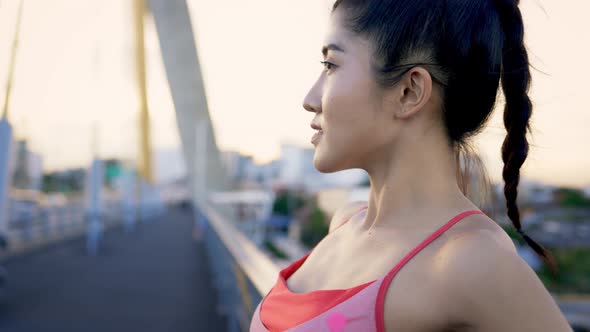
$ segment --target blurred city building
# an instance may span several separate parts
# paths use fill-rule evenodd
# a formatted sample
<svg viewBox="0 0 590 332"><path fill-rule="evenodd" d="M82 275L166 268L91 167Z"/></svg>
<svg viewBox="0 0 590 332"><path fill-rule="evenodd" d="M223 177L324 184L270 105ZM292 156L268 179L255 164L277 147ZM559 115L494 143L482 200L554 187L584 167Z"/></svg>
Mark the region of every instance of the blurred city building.
<svg viewBox="0 0 590 332"><path fill-rule="evenodd" d="M236 187L251 187L257 184L265 188L294 188L304 190L309 193L316 193L328 188L351 187L367 182L368 178L365 171L359 169L343 171L330 174L322 173L315 169L313 162L315 150L311 148L307 148L291 144L282 144L280 158L264 164L256 165L251 156L246 156L234 151L226 151L221 154L225 168L228 172L230 178Z"/></svg>
<svg viewBox="0 0 590 332"><path fill-rule="evenodd" d="M181 147L177 148L159 149L154 151L155 177L156 184L162 185L175 182L179 180L187 177L187 168Z"/></svg>
<svg viewBox="0 0 590 332"><path fill-rule="evenodd" d="M13 187L20 189L41 190L43 171L43 160L40 154L38 154L30 150L28 146L27 140L15 140L13 144L12 156L11 160L13 161L10 166L10 174L12 174Z"/></svg>

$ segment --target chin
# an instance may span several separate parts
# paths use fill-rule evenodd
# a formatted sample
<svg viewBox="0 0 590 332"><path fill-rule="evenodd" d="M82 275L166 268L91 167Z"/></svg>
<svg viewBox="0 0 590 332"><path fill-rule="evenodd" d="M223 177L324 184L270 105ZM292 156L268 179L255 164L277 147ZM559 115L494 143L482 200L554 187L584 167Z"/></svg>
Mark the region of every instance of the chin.
<svg viewBox="0 0 590 332"><path fill-rule="evenodd" d="M335 158L331 158L328 156L322 156L316 149L313 162L315 169L322 173L333 173L344 170L349 169L344 167L343 166L343 162Z"/></svg>

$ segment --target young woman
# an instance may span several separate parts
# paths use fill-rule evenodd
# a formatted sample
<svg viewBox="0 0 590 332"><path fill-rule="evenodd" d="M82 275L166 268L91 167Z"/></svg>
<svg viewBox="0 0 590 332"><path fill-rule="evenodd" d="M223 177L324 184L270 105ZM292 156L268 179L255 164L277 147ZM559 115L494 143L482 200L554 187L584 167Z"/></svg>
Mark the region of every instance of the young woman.
<svg viewBox="0 0 590 332"><path fill-rule="evenodd" d="M516 200L520 168L527 156L528 146L526 135L532 108L527 92L530 84L529 62L523 39L523 21L516 0L337 0L333 8L329 31L322 50L324 69L304 100L304 109L315 114L311 127L319 131L311 140L316 149L313 165L321 172L328 173L355 168L365 169L371 178L370 201L346 205L332 219L329 233L309 254L282 270L274 287L259 304L251 323L251 332L282 331L305 332L325 331L398 332L447 331L507 332L512 331L558 332L572 331L552 297L529 266L519 257L511 240L502 229L465 196L457 175L462 173L457 156L468 147L468 140L481 130L490 116L495 103L500 80L505 96L504 122L508 133L502 148L508 216L528 243L555 269L550 255L522 232Z"/></svg>

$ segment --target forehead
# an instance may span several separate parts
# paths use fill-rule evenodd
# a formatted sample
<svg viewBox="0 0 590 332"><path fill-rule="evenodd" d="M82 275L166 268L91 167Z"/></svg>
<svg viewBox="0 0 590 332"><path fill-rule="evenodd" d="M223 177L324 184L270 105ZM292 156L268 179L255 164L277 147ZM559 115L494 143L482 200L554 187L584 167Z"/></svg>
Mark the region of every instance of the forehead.
<svg viewBox="0 0 590 332"><path fill-rule="evenodd" d="M330 15L330 18L324 39L324 48L328 45L335 45L344 51L340 53L347 57L351 56L356 58L360 61L369 63L371 60L371 52L372 46L368 39L358 35L348 29L345 25L345 16L342 9L338 9Z"/></svg>
<svg viewBox="0 0 590 332"><path fill-rule="evenodd" d="M349 44L350 45L361 42L361 38L352 33L350 30L345 27L344 22L344 16L342 10L337 10L330 15L330 19L328 23L328 27L326 31L326 35L324 38L324 45L335 44L344 48L347 46L350 48Z"/></svg>

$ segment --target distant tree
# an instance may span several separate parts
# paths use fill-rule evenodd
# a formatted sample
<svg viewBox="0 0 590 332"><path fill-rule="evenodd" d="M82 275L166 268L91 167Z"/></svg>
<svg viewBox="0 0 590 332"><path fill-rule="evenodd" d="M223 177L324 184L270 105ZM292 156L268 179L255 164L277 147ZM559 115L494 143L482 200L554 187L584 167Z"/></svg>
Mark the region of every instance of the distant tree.
<svg viewBox="0 0 590 332"><path fill-rule="evenodd" d="M42 182L41 190L46 193L57 192L68 194L82 191L84 185L85 171L82 169L75 169L71 170L57 172L47 173L43 175Z"/></svg>
<svg viewBox="0 0 590 332"><path fill-rule="evenodd" d="M586 198L581 190L570 188L559 188L554 191L554 197L556 202L560 205L564 207L590 207L590 199Z"/></svg>
<svg viewBox="0 0 590 332"><path fill-rule="evenodd" d="M58 180L55 174L49 173L51 174L44 174L42 179L42 183L41 188L42 186L42 191L46 193L53 192L57 191L58 185L57 187Z"/></svg>
<svg viewBox="0 0 590 332"><path fill-rule="evenodd" d="M540 278L550 291L557 293L563 293L590 294L590 248L554 248L551 250L557 261L561 272L557 276L553 275L546 266L542 267L538 274Z"/></svg>
<svg viewBox="0 0 590 332"><path fill-rule="evenodd" d="M317 202L313 202L311 208L311 212L307 220L302 221L301 242L308 247L311 248L315 247L319 241L327 235L329 230L329 226L326 221L326 217L325 213L321 210L317 204Z"/></svg>
<svg viewBox="0 0 590 332"><path fill-rule="evenodd" d="M281 215L286 216L291 216L300 208L304 206L305 200L303 196L294 192L287 190L285 190L278 193L273 204L273 214Z"/></svg>

